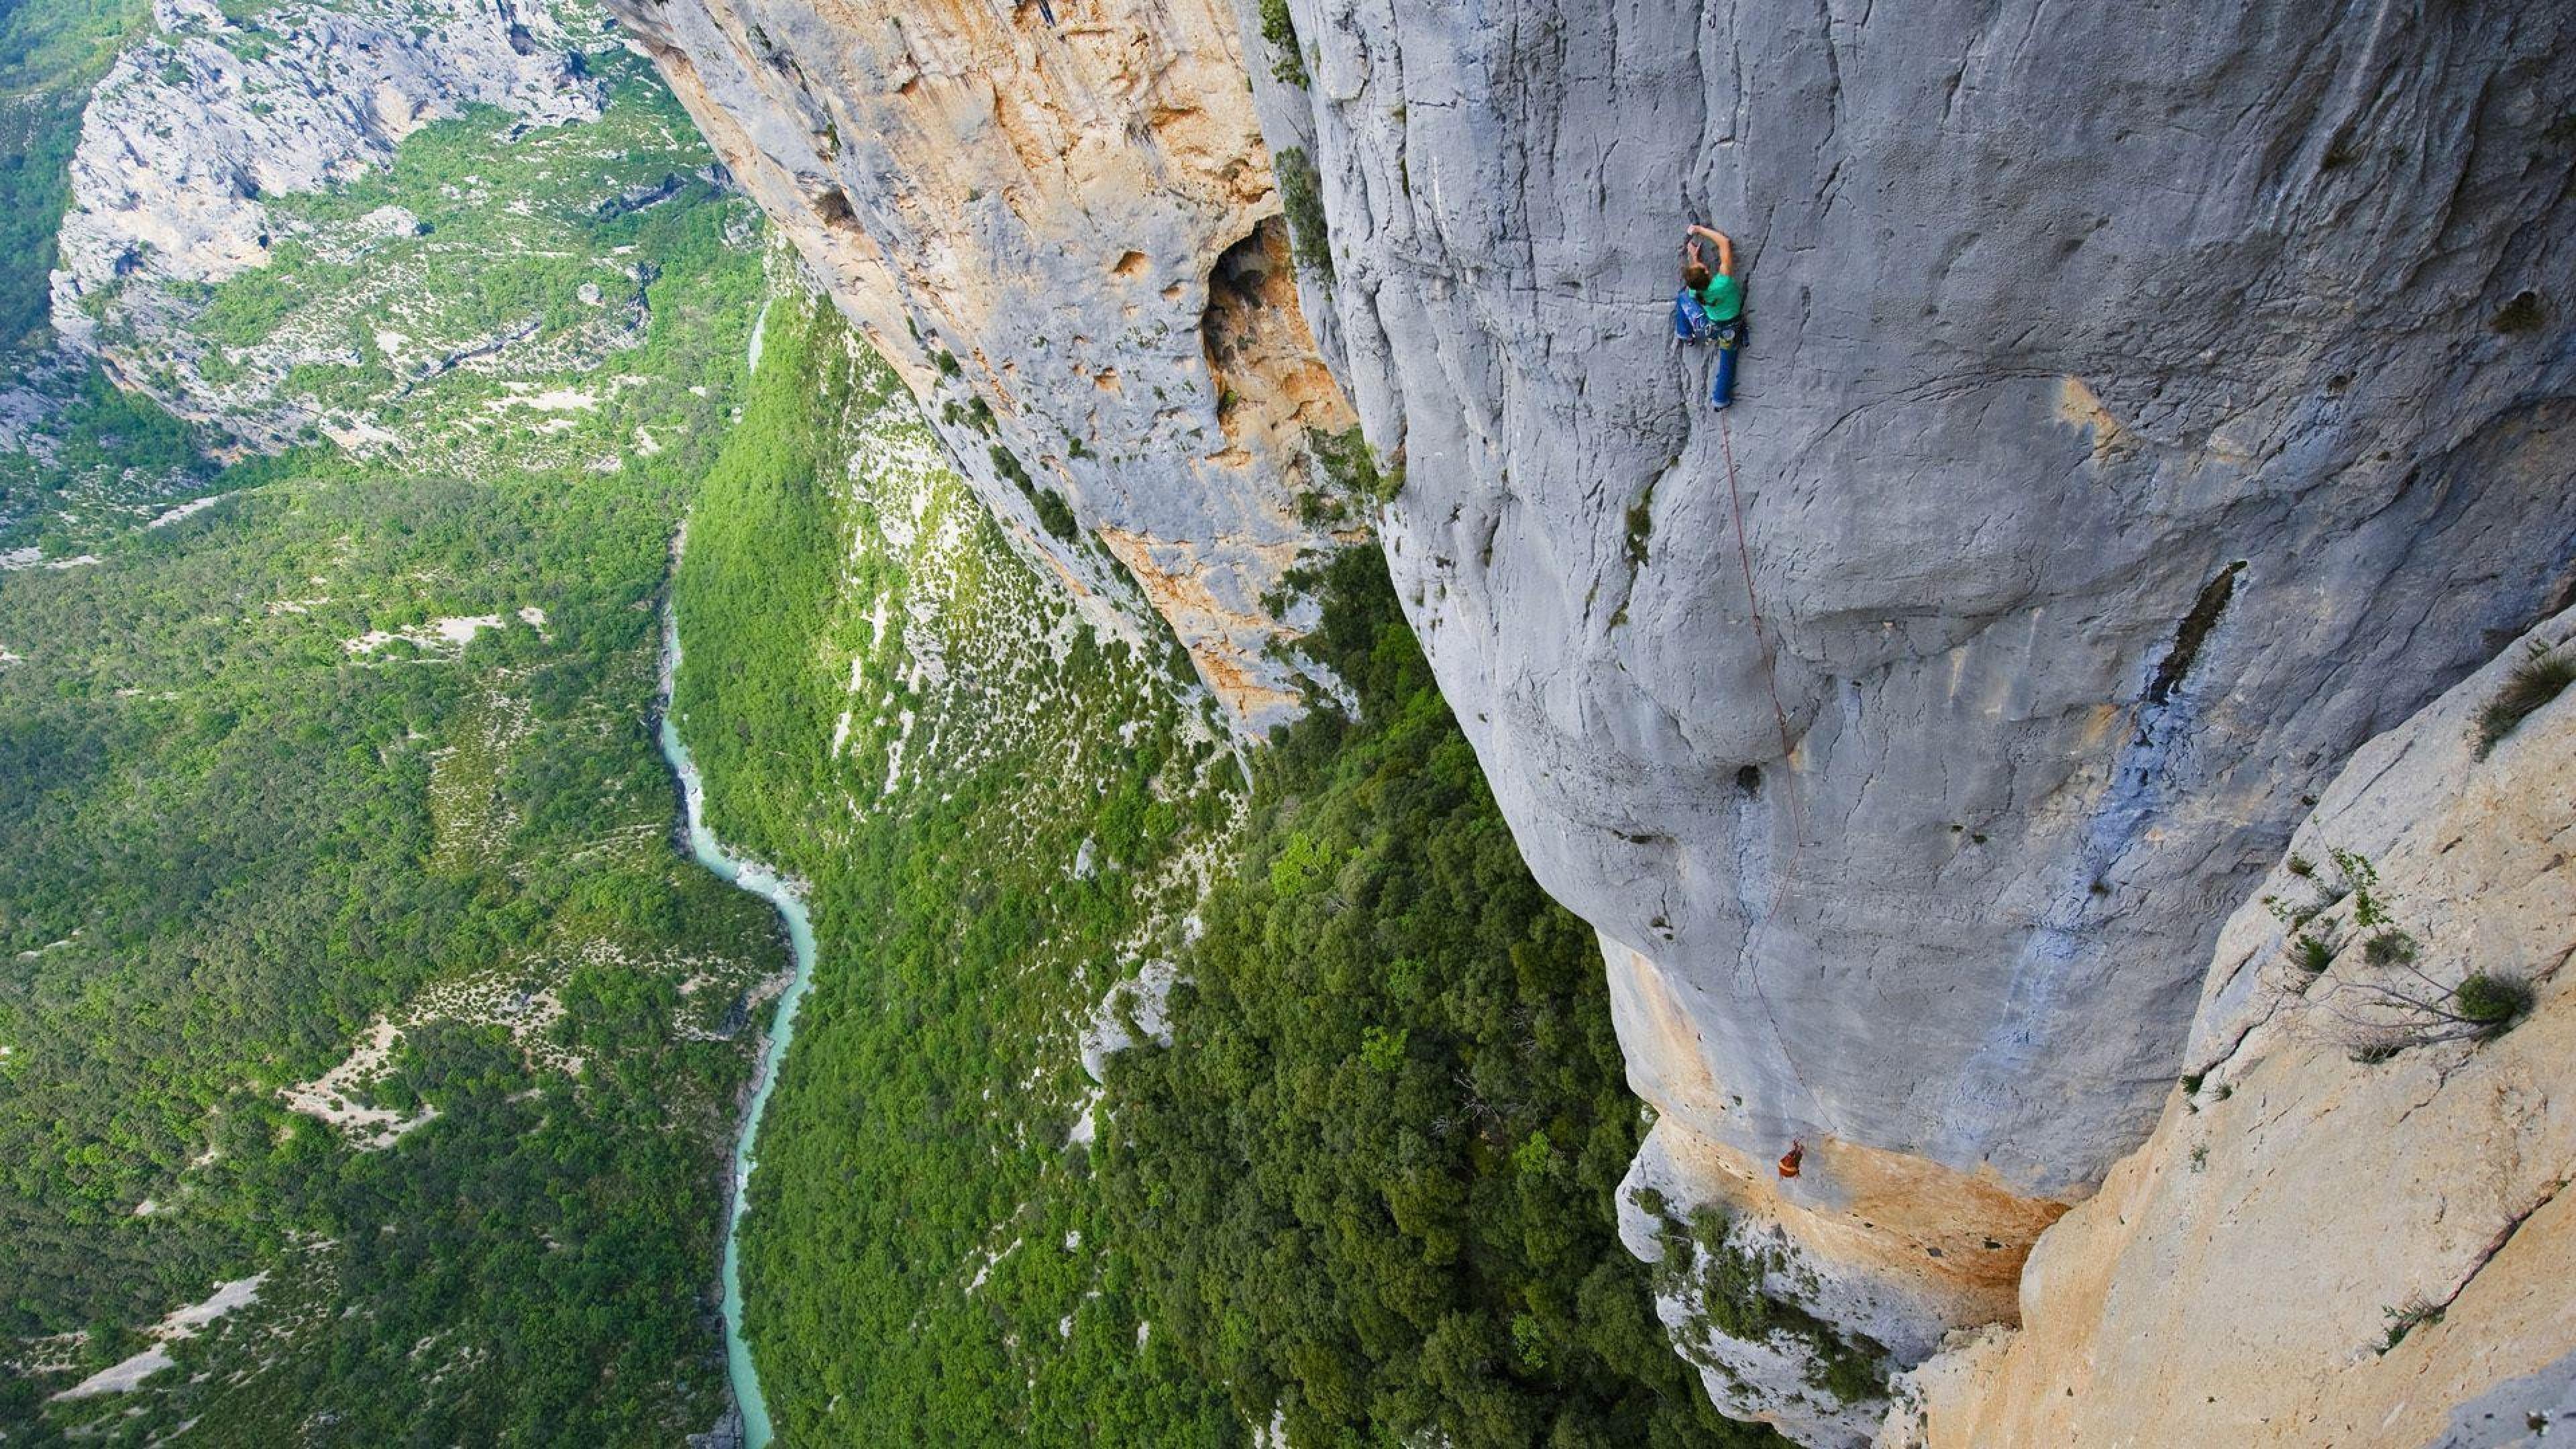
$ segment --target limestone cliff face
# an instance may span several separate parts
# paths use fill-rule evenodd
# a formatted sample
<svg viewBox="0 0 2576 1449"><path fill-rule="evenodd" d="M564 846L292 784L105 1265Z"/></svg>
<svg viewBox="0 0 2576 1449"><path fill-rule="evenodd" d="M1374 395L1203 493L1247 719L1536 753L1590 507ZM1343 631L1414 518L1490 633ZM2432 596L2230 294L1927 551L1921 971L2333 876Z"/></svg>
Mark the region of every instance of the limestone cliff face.
<svg viewBox="0 0 2576 1449"><path fill-rule="evenodd" d="M580 43L550 5L512 0L387 0L320 7L288 1L236 22L211 0L155 0L156 33L128 48L93 92L70 169L72 203L60 229L61 267L54 273L53 327L68 345L97 355L121 384L147 392L180 416L215 423L255 446L282 447L309 423L332 421L294 397L286 381L297 366L339 362L353 344L339 333L223 354L197 331L198 289L266 266L276 245L310 241L311 228L273 215L268 199L349 181L390 159L402 139L423 125L488 105L531 127L596 119L602 96L580 62ZM411 217L386 215L383 226L410 227Z"/></svg>
<svg viewBox="0 0 2576 1449"><path fill-rule="evenodd" d="M2576 503L2569 491L2571 162L2576 36L2547 6L2344 14L2273 0L2232 7L1818 6L1287 0L1297 63L1266 41L1253 72L1281 172L1310 167L1333 262L1310 307L1372 441L1406 468L1382 538L1427 649L1542 883L1601 929L1635 1086L1664 1112L1639 1171L1666 1194L1790 1224L1823 1318L1909 1359L1945 1325L1996 1313L2028 1236L2149 1130L2176 1070L2209 940L2347 753L2489 655L2567 588ZM1695 213L1739 238L1752 334L1733 411L1711 413L1706 356L1674 350L1665 322L1683 218ZM1714 1343L1711 1392L1831 1440L1856 1431L1766 1345ZM1769 1165L1796 1139L1811 1149L1805 1176L1783 1182ZM1878 1203L1943 1203L1909 1221Z"/></svg>
<svg viewBox="0 0 2576 1449"><path fill-rule="evenodd" d="M1631 1180L1632 1242L1664 1253L1659 1217L1719 1208L1728 1226L1693 1262L1746 1265L1815 1320L1811 1341L1729 1337L1681 1272L1666 1309L1721 1404L1823 1443L1863 1438L1879 1410L1819 1386L1826 1357L1912 1364L1952 1326L2007 1318L2028 1244L2149 1131L2176 1072L2210 940L2340 763L2566 597L2576 550L2569 458L2576 36L2549 6L2336 12L2279 0L2168 11L1953 3L1776 10L1652 0L1236 0L893 7L836 0L620 0L719 148L927 400L988 498L1085 595L1124 589L1086 534L1126 565L1246 721L1292 709L1290 668L1259 653L1297 623L1262 597L1319 531L1297 517L1298 440L1342 422L1326 359L1400 494L1376 524L1413 618L1539 880L1600 930L1633 1083L1662 1113ZM1684 216L1734 231L1749 280L1751 341L1725 425L1706 405L1708 357L1674 349L1665 324ZM1293 239L1302 308L1288 309L1281 249ZM1771 1165L1795 1140L1809 1151L1796 1180Z"/></svg>
<svg viewBox="0 0 2576 1449"><path fill-rule="evenodd" d="M2037 1446L2147 1442L2202 1444L2520 1444L2576 1420L2576 1306L2566 1290L2576 1247L2576 1121L2562 1105L2576 1085L2575 910L2568 851L2576 839L2576 691L2531 716L2482 761L2471 748L2470 723L2524 656L2519 646L2354 758L2217 941L2183 1076L2148 1143L2117 1165L2100 1192L2042 1235L2021 1289L2022 1329L1966 1334L1915 1374L1884 1440L1890 1445ZM2498 1037L2469 1034L2448 992L2473 973L2527 984L2532 1014ZM2574 610L2535 631L2538 642L2564 650L2576 627ZM2377 878L2357 891L2334 851L2358 855ZM2357 922L2365 896L2387 915L2382 928ZM2369 944L2394 931L2415 954ZM2299 937L2320 941L2324 954L2301 960Z"/></svg>
<svg viewBox="0 0 2576 1449"><path fill-rule="evenodd" d="M1128 629L1160 613L1241 726L1257 731L1295 714L1304 695L1286 649L1306 616L1282 591L1282 576L1327 537L1335 486L1313 459L1313 438L1344 433L1353 421L1299 314L1279 199L1252 107L1232 15L1216 0L1093 0L900 4L858 0L611 0L739 179L785 229L849 315L920 396L973 484L1021 542L1107 621Z"/></svg>

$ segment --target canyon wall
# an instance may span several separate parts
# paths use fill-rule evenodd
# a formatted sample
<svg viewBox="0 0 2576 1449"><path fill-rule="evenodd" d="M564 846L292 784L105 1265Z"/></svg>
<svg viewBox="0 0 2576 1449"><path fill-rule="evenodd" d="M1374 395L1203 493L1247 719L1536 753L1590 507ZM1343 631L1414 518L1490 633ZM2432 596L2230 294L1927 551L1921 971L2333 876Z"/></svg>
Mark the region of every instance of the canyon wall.
<svg viewBox="0 0 2576 1449"><path fill-rule="evenodd" d="M1014 536L1105 623L1136 639L1170 628L1240 728L1257 733L1299 712L1309 687L1292 645L1313 614L1285 577L1350 514L1349 486L1327 464L1353 421L1300 316L1279 199L1251 104L1232 17L1216 0L891 4L822 0L611 0L734 174L789 235L850 318L913 388L973 485Z"/></svg>
<svg viewBox="0 0 2576 1449"><path fill-rule="evenodd" d="M2287 4L2066 12L2033 4L1824 5L1796 14L1712 6L1287 0L1295 33L1254 60L1279 169L1311 168L1332 263L1306 280L1368 437L1405 468L1381 538L1422 637L1541 882L1601 930L1634 1085L1663 1112L1636 1182L1777 1229L1789 1264L1773 1285L1904 1363L1951 1324L2002 1315L2029 1236L2148 1132L2175 1074L2209 942L2342 760L2566 598L2576 507L2567 479L2575 49L2566 15L2541 7L2341 12ZM1733 409L1711 411L1706 355L1674 347L1666 320L1683 220L1696 215L1737 237L1751 328ZM1867 1416L1816 1391L1814 1363L1716 1333L1706 1349L1718 1401L1824 1442L1857 1437ZM1795 1181L1771 1166L1796 1141L1808 1156Z"/></svg>
<svg viewBox="0 0 2576 1449"><path fill-rule="evenodd" d="M356 250L318 239L314 225L273 207L274 199L345 185L390 162L399 143L422 126L487 106L521 129L598 119L603 91L583 65L582 46L599 44L597 11L582 34L547 4L466 0L362 0L330 7L284 2L232 19L212 0L154 0L154 32L127 48L93 92L70 168L71 203L60 230L60 265L53 275L52 326L67 346L96 356L121 385L147 394L179 416L215 425L240 442L275 452L316 424L354 447L382 440L359 418L317 405L290 381L298 367L354 367L368 344L347 334L346 319L228 347L205 326L205 289L266 267L281 246L319 254L324 263L356 263ZM367 219L377 231L409 233L417 219L389 211ZM485 355L521 339L476 337L458 343Z"/></svg>
<svg viewBox="0 0 2576 1449"><path fill-rule="evenodd" d="M2176 1074L2210 942L2344 759L2566 599L2576 547L2568 447L2576 41L2547 6L2339 12L2289 4L2072 12L2026 3L1824 4L1794 15L1662 2L1263 0L884 6L835 0L618 0L721 153L924 400L989 503L1075 592L1130 622L1159 611L1248 729L1298 707L1292 567L1358 507L1373 518L1410 613L1539 880L1599 929L1633 1084L1661 1113L1623 1206L1641 1253L1663 1251L1640 1195L1729 1224L1702 1256L1761 1254L1763 1287L1814 1319L1809 1341L1727 1334L1684 1284L1666 1308L1720 1405L1822 1443L1863 1438L1880 1408L1819 1386L1826 1357L1914 1364L1953 1326L2009 1318L2028 1245L2150 1131ZM1666 319L1685 218L1733 231L1748 280L1750 339L1734 408L1708 407L1706 354L1674 347ZM1356 414L1370 450L1319 448Z"/></svg>
<svg viewBox="0 0 2576 1449"><path fill-rule="evenodd" d="M2181 1077L2150 1139L2040 1239L2021 1289L2021 1328L1967 1332L1912 1375L1882 1442L1892 1446L2042 1446L2130 1442L2149 1424L2158 1443L2523 1445L2576 1420L2576 1304L2565 1290L2576 1255L2576 1121L2560 1105L2576 1085L2576 997L2564 965L2576 952L2568 851L2576 841L2576 692L2558 696L2479 758L2472 725L2527 655L2519 645L2419 715L2359 751L2219 938ZM2531 1011L2500 1033L2458 1021L2457 985L2475 975L2529 987ZM2562 652L2576 629L2575 610L2534 631L2536 643ZM2361 924L2365 899L2386 924Z"/></svg>

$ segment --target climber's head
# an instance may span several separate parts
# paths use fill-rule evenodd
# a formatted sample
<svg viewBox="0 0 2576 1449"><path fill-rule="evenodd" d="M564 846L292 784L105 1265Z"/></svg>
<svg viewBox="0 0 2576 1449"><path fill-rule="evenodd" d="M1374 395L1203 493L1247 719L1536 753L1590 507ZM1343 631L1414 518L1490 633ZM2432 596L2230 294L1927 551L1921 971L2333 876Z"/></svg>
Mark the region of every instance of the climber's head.
<svg viewBox="0 0 2576 1449"><path fill-rule="evenodd" d="M1695 258L1685 262L1682 268L1682 278L1684 285L1695 291L1706 288L1712 280L1712 274L1705 264Z"/></svg>

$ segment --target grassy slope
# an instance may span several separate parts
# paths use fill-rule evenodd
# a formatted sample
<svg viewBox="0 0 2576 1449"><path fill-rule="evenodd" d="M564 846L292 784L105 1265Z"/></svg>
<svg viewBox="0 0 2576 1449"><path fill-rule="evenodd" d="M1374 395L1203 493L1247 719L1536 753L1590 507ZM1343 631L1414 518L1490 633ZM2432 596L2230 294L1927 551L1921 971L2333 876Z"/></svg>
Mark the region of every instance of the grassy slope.
<svg viewBox="0 0 2576 1449"><path fill-rule="evenodd" d="M727 423L761 264L724 237L751 225L746 206L694 189L643 213L598 219L627 178L582 159L601 142L656 174L697 164L700 152L670 100L629 79L600 134L506 145L469 121L413 137L434 164L374 185L401 198L462 163L488 178L478 219L437 194L407 196L469 236L532 199L529 230L602 270L623 246L657 262L650 334L609 363L643 379L557 433L485 424L474 446L368 465L323 448L234 470L214 487L250 490L174 527L117 533L103 565L1 574L0 752L0 1228L14 1244L3 1313L19 1359L69 1360L72 1371L0 1378L0 1424L40 1438L89 1420L136 1440L190 1417L210 1442L273 1442L299 1422L316 1442L666 1442L717 1417L722 1375L709 1297L722 1158L748 1042L710 1039L737 993L781 961L769 915L671 852L672 794L646 729L667 536ZM335 1065L378 1013L415 1023L369 1105L442 1114L379 1154L280 1104L275 1089ZM226 1279L264 1270L260 1302L173 1350L181 1363L134 1392L45 1408L40 1396L142 1345L135 1330ZM503 379L461 370L414 395L400 423L427 438L485 418ZM556 996L566 1016L521 1045L496 1010L431 1008L458 981ZM398 644L361 658L341 641L451 615L510 619L457 653ZM419 285L465 305L557 306L492 290L463 250L419 254ZM317 286L297 306L369 320L363 304ZM639 423L663 441L658 456L628 456ZM578 1080L545 1062L558 1049L585 1059Z"/></svg>
<svg viewBox="0 0 2576 1449"><path fill-rule="evenodd" d="M813 881L822 962L764 1132L746 1251L750 1328L771 1404L787 1442L1228 1444L1281 1411L1298 1443L1649 1444L1759 1442L1716 1417L1652 1317L1647 1272L1614 1241L1610 1194L1638 1138L1590 936L1532 883L1369 553L1329 570L1330 624L1316 643L1364 698L1362 722L1320 714L1261 756L1248 801L1229 760L1211 772L1170 700L1176 664L1093 651L1061 598L1009 551L930 447L889 377L825 312L773 321L761 398L820 398L820 408L755 403L699 498L677 594L689 651L679 694L721 831ZM1176 1047L1115 1058L1100 1157L1066 1142L1086 1095L1072 1036L1109 984L1161 954L1197 979L1175 996ZM1213 893L1160 876L1188 848L1211 851ZM1104 868L1087 879L1072 868L1087 837ZM1207 929L1194 943L1169 922L1197 909Z"/></svg>
<svg viewBox="0 0 2576 1449"><path fill-rule="evenodd" d="M1224 833L1232 762L1175 703L1168 675L1098 641L1006 545L945 463L891 376L818 303L773 317L758 397L701 493L676 591L687 652L678 698L720 833L811 880L820 952L817 976L764 1128L745 1253L748 1313L766 1392L786 1443L867 1442L891 1435L957 1443L1221 1442L1233 1425L1159 1340L1137 1352L1137 1312L1122 1260L1100 1251L1096 1188L1064 1143L1086 1096L1071 1035L1105 988L1169 938L1194 893L1180 858ZM1088 837L1100 866L1089 880L1072 869Z"/></svg>

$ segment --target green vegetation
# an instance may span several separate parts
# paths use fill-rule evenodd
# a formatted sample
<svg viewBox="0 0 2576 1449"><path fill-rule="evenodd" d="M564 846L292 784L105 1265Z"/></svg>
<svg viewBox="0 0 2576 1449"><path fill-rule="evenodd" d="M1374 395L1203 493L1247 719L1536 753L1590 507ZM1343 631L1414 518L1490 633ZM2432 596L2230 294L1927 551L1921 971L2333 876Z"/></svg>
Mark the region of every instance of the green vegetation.
<svg viewBox="0 0 2576 1449"><path fill-rule="evenodd" d="M49 274L56 257L55 235L68 201L67 167L76 141L88 87L102 74L125 38L150 17L149 0L13 0L0 6L0 355L29 344L44 326L49 304Z"/></svg>
<svg viewBox="0 0 2576 1449"><path fill-rule="evenodd" d="M826 305L775 308L755 396L698 499L676 592L687 648L678 697L720 834L810 880L820 962L764 1131L744 1249L747 1319L766 1394L785 1441L1237 1445L1276 1411L1301 1443L1378 1443L1439 1433L1455 1444L1769 1442L1716 1416L1653 1316L1647 1272L1614 1241L1611 1192L1638 1140L1590 935L1531 882L1369 551L1347 554L1309 581L1331 600L1311 648L1359 692L1358 718L1318 713L1251 757L1251 788L1182 690L1185 665L1095 635L982 515L882 366L854 353ZM1152 959L1178 963L1169 1046L1116 1053L1099 1099L1077 1066L1076 1038L1095 1022L1147 1040L1134 995L1111 988Z"/></svg>
<svg viewBox="0 0 2576 1449"><path fill-rule="evenodd" d="M1272 69L1273 78L1281 83L1304 88L1309 82L1301 47L1288 0L1260 0L1261 31L1264 39L1274 50Z"/></svg>
<svg viewBox="0 0 2576 1449"><path fill-rule="evenodd" d="M1885 1397L1885 1347L1863 1335L1845 1336L1779 1290L1782 1282L1812 1292L1818 1284L1813 1272L1797 1267L1785 1248L1763 1236L1734 1234L1732 1218L1715 1206L1699 1207L1684 1224L1663 1211L1657 1202L1661 1255L1655 1269L1660 1290L1688 1293L1696 1311L1682 1334L1684 1350L1705 1361L1712 1333L1805 1356L1808 1362L1807 1383L1844 1404Z"/></svg>
<svg viewBox="0 0 2576 1449"><path fill-rule="evenodd" d="M1615 1241L1612 1194L1641 1136L1636 1101L1625 1092L1593 935L1532 882L1402 616L1375 550L1350 550L1323 570L1324 627L1304 644L1358 693L1358 715L1311 714L1257 756L1245 858L1201 907L1206 927L1172 999L1174 1047L1114 1059L1104 1174L1117 1239L1138 1261L1165 1332L1249 1422L1281 1415L1292 1443L1685 1444L1749 1432L1718 1419L1653 1317L1646 1270Z"/></svg>
<svg viewBox="0 0 2576 1449"><path fill-rule="evenodd" d="M1132 1267L1108 1243L1084 1154L1066 1143L1089 1098L1072 1037L1110 986L1178 936L1200 866L1229 830L1231 760L1159 666L1085 627L1060 589L1024 564L952 470L890 372L860 350L825 301L773 308L759 388L700 494L675 592L686 647L677 700L720 835L808 880L819 949L814 984L764 1123L743 1250L746 1315L768 1402L784 1442L1221 1444L1241 1436L1221 1400L1191 1378L1167 1334L1146 1336Z"/></svg>
<svg viewBox="0 0 2576 1449"><path fill-rule="evenodd" d="M715 1423L724 1399L712 1300L724 1152L749 1058L740 1002L781 960L771 915L672 851L673 791L648 733L668 539L735 401L760 259L722 241L755 227L747 205L694 191L638 213L601 218L567 172L572 132L507 144L487 128L437 127L406 143L447 159L311 203L393 199L498 248L514 215L593 276L620 245L652 249L649 324L618 345L617 366L644 379L562 429L491 420L493 397L579 383L584 360L555 352L421 387L383 423L424 446L376 463L317 446L221 470L197 457L198 431L80 374L52 374L54 471L21 454L5 478L40 539L62 537L76 511L103 563L0 573L0 1124L0 1231L11 1244L0 1320L44 1365L0 1381L0 1438L158 1440L181 1426L208 1443L283 1443L319 1432L340 1443L667 1443ZM265 1273L255 1302L168 1350L178 1362L128 1391L48 1403L77 1378L147 1346L142 1329L224 1281ZM263 313L218 287L209 301L254 341L337 308L361 326L371 304L291 255L240 285L293 303ZM702 155L682 129L657 157L642 142L678 114L668 99L623 82L605 136L636 166L693 167ZM461 252L414 254L417 305L497 306ZM225 498L200 514L147 531L169 476ZM438 185L456 166L482 177L470 217ZM541 287L489 315L540 316L562 299Z"/></svg>
<svg viewBox="0 0 2576 1449"><path fill-rule="evenodd" d="M2528 717L2557 698L2571 684L2576 684L2576 658L2554 652L2539 640L2533 640L2524 659L2517 662L2494 697L2476 714L2472 734L2476 757L2484 759Z"/></svg>
<svg viewBox="0 0 2576 1449"><path fill-rule="evenodd" d="M1304 149L1291 147L1274 153L1273 162L1285 216L1290 227L1296 262L1312 274L1330 281L1335 273L1328 220L1322 201L1322 184L1319 171Z"/></svg>
<svg viewBox="0 0 2576 1449"><path fill-rule="evenodd" d="M2299 968L2312 974L2324 972L2331 965L2336 953L2331 940L2314 934L2302 932L2296 935L2291 943L2292 959Z"/></svg>
<svg viewBox="0 0 2576 1449"><path fill-rule="evenodd" d="M2488 1041L2508 1031L2530 1012L2536 998L2529 982L2510 974L2474 970L2449 985L2422 966L2423 943L2398 923L2373 861L2357 853L2335 848L2328 853L2340 881L2319 884L2320 900L2300 908L2267 896L2267 907L2295 929L2289 944L2291 961L2310 977L2319 977L2340 953L2332 921L2313 932L2297 929L2349 899L2352 923L2367 970L2336 981L2330 991L2344 1003L2332 1006L2327 1015L2342 1025L2356 1063L2379 1064L2410 1048L2451 1041ZM2303 980L2291 989L2308 995L2309 985Z"/></svg>
<svg viewBox="0 0 2576 1449"><path fill-rule="evenodd" d="M2376 1352L2383 1356L2397 1347L2413 1329L2421 1325L2440 1324L2447 1309L2419 1296L2401 1307L2384 1308L2384 1315L2389 1320L2382 1343L2376 1347Z"/></svg>
<svg viewBox="0 0 2576 1449"><path fill-rule="evenodd" d="M2452 993L2453 1008L2460 1017L2485 1029L2486 1035L2500 1034L2530 1012L2534 1002L2534 993L2529 984L2518 977L2476 971L2464 978Z"/></svg>
<svg viewBox="0 0 2576 1449"><path fill-rule="evenodd" d="M1637 502L1627 510L1625 521L1626 556L1633 570L1642 569L1648 560L1652 525L1652 504L1658 479L1650 480Z"/></svg>
<svg viewBox="0 0 2576 1449"><path fill-rule="evenodd" d="M1337 434L1311 429L1307 435L1310 454L1321 473L1324 486L1301 496L1300 508L1308 523L1341 521L1348 512L1345 501L1356 499L1383 505L1391 503L1401 494L1404 480L1401 462L1382 465L1357 424Z"/></svg>

